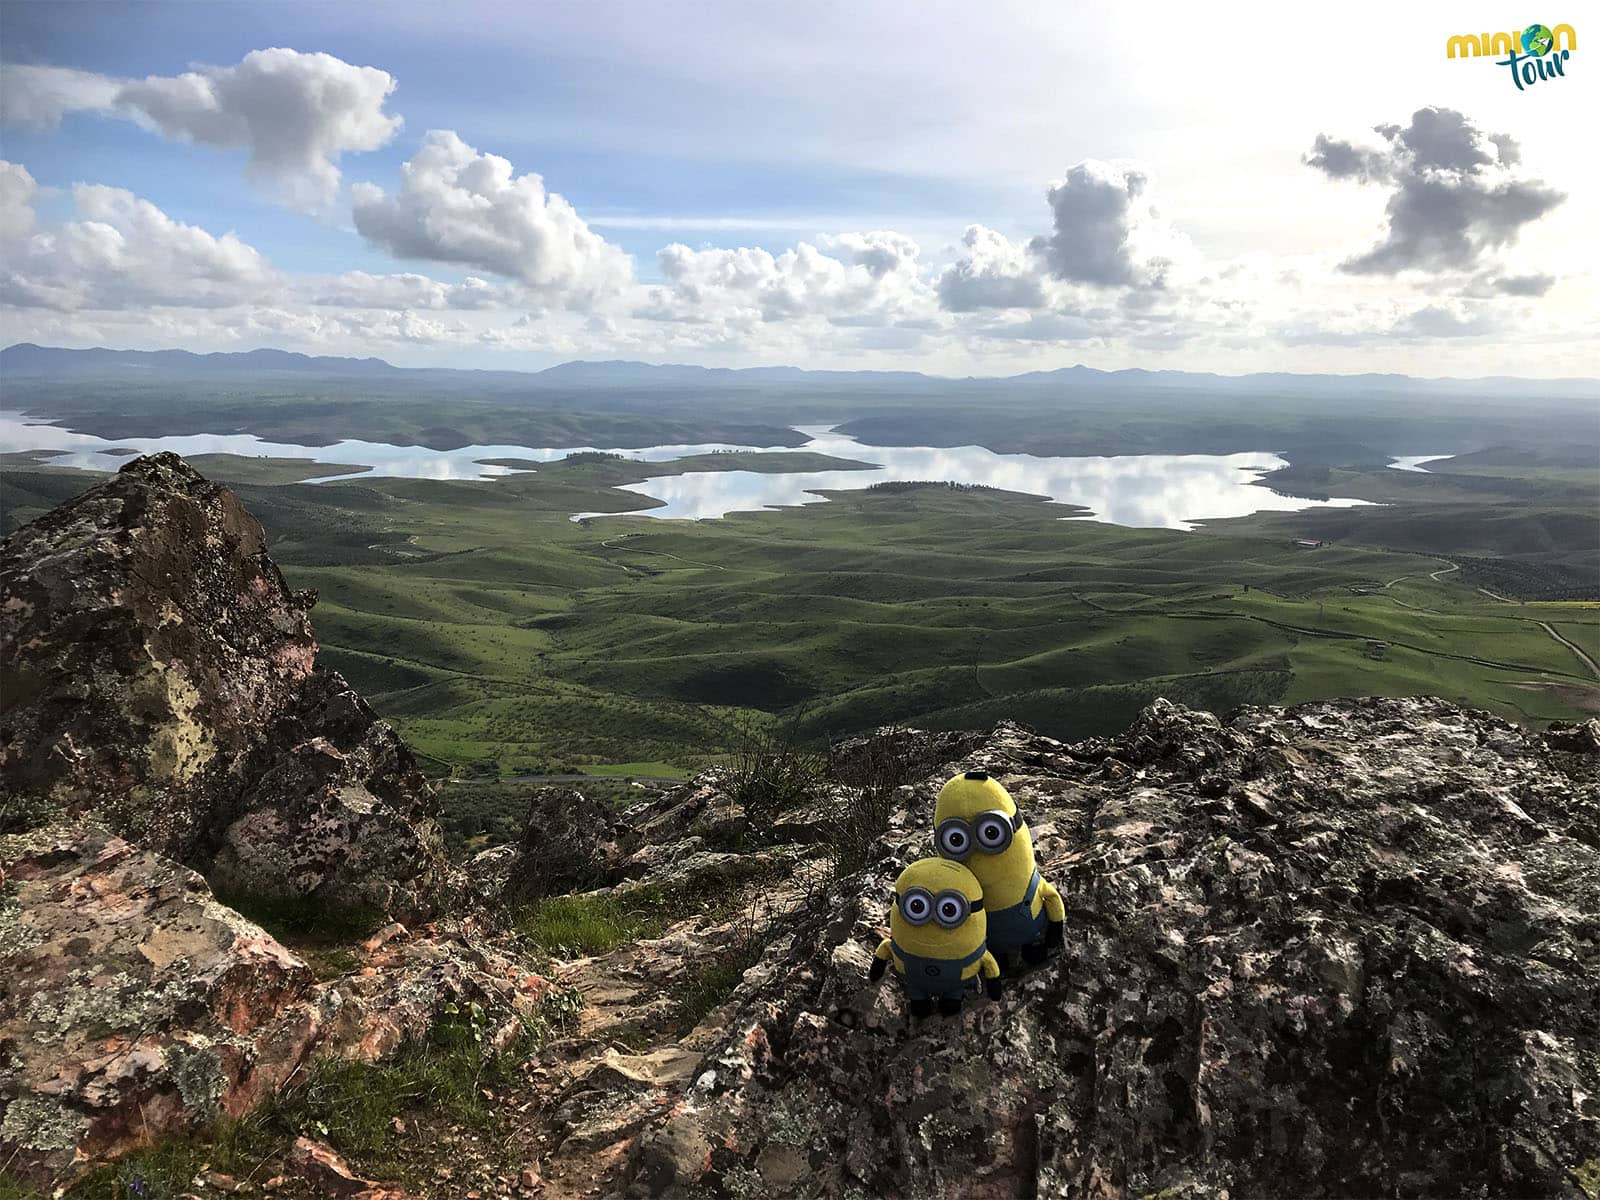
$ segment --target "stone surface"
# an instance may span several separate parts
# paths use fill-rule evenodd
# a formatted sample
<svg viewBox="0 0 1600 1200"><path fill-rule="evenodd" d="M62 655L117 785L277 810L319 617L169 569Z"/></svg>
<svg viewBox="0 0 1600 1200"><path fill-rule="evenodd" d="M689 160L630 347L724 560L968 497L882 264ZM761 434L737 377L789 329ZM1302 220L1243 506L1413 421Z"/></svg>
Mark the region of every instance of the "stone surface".
<svg viewBox="0 0 1600 1200"><path fill-rule="evenodd" d="M897 988L864 978L897 867L924 852L940 772L916 788L875 869L843 880L747 973L726 1028L663 1115L637 1136L615 1189L633 1195L1255 1196L1592 1195L1600 1154L1600 798L1584 743L1558 730L1558 746L1494 718L1435 701L1380 699L1243 711L1228 721L1158 702L1122 736L1066 746L1007 725L948 769L982 767L1002 778L1031 822L1041 862L1068 904L1066 947L1046 965L1011 980L1003 1001L970 1003L961 1019L910 1024Z"/></svg>
<svg viewBox="0 0 1600 1200"><path fill-rule="evenodd" d="M202 869L229 890L416 917L434 909L447 873L432 795L409 751L336 674L315 669L316 645L307 616L313 597L291 592L267 554L262 529L230 490L210 483L173 454L131 460L116 476L19 530L0 547L0 812L11 831L87 812L135 843Z"/></svg>
<svg viewBox="0 0 1600 1200"><path fill-rule="evenodd" d="M620 857L619 842L626 832L609 807L572 788L544 787L531 792L524 830L507 867L502 887L504 900L513 903L534 900L543 896L583 890L611 880Z"/></svg>
<svg viewBox="0 0 1600 1200"><path fill-rule="evenodd" d="M51 1179L74 1160L107 1159L147 1141L151 1132L205 1123L220 1115L240 1116L287 1077L322 1031L331 1010L316 999L312 971L265 932L214 900L201 876L101 829L73 830L55 827L0 839L5 888L0 915L0 1040L5 1052L0 1143L15 1170Z"/></svg>
<svg viewBox="0 0 1600 1200"><path fill-rule="evenodd" d="M22 1176L54 1183L170 1132L204 1126L220 1115L242 1116L282 1084L314 1053L375 1062L428 1031L442 1014L478 1004L491 1024L488 1037L503 1046L534 1017L549 985L511 956L489 945L471 922L440 922L413 932L392 924L360 946L360 964L348 974L320 984L302 959L214 897L199 874L91 824L77 829L60 825L0 838L0 1054L0 1159Z"/></svg>

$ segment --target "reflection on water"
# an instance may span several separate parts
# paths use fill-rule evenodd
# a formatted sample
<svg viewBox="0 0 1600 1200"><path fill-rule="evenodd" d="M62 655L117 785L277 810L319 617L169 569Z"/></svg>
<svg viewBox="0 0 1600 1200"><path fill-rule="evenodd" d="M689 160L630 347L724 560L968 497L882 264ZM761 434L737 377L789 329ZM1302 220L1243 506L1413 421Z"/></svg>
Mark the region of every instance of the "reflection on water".
<svg viewBox="0 0 1600 1200"><path fill-rule="evenodd" d="M822 502L817 491L859 489L881 481L926 480L981 484L1088 508L1095 519L1126 526L1189 529L1195 521L1319 507L1346 507L1365 503L1351 498L1320 501L1283 495L1251 483L1263 473L1287 464L1269 451L1219 455L1137 455L1113 457L1042 457L1024 454L999 454L980 447L869 447L825 427L799 427L813 439L804 450L877 463L877 469L773 474L744 471L695 472L629 484L625 489L664 502L637 514L658 518L708 519L732 512ZM476 479L508 474L509 468L483 465L483 458L513 458L549 463L577 450L508 446L473 446L447 451L347 440L324 447L265 442L251 435L213 435L107 440L0 412L0 451L47 450L63 452L51 463L97 470L116 470L127 457L106 453L120 447L144 453L170 449L186 456L207 453L310 459L329 464L369 465L373 470L332 476L332 480L384 476L443 479ZM614 451L632 459L659 462L718 449L753 449L719 443ZM576 514L576 519L607 514Z"/></svg>
<svg viewBox="0 0 1600 1200"><path fill-rule="evenodd" d="M1451 456L1436 454L1418 455L1394 457L1388 465L1390 469L1420 473L1429 473L1427 469L1423 464L1439 461Z"/></svg>
<svg viewBox="0 0 1600 1200"><path fill-rule="evenodd" d="M1141 455L1110 457L1041 457L1024 454L999 454L981 447L938 448L865 446L827 427L798 427L813 438L806 450L878 463L875 471L831 471L775 475L750 472L696 472L625 485L627 489L666 502L643 516L700 519L724 516L727 512L821 502L816 492L862 488L881 481L922 480L976 483L1088 508L1096 520L1127 526L1187 529L1197 520L1242 516L1261 511L1293 511L1311 507L1354 506L1365 502L1347 499L1318 501L1282 495L1251 483L1263 473L1287 465L1284 459L1265 451L1225 455Z"/></svg>
<svg viewBox="0 0 1600 1200"><path fill-rule="evenodd" d="M549 462L579 451L603 449L595 447L550 449L508 445L474 445L448 451L347 439L321 447L265 441L251 434L140 437L109 440L92 435L72 432L18 413L0 410L0 453L29 450L58 451L49 464L101 471L116 471L130 456L107 451L132 450L140 454L169 450L187 457L203 454L225 454L249 457L302 458L322 463L349 465L351 472L317 480L322 483L351 478L393 477L439 479L486 479L512 473L512 468L488 465L480 460L510 458ZM719 450L749 450L753 447L716 443L669 445L615 452L632 458L654 462ZM369 471L354 470L365 464Z"/></svg>

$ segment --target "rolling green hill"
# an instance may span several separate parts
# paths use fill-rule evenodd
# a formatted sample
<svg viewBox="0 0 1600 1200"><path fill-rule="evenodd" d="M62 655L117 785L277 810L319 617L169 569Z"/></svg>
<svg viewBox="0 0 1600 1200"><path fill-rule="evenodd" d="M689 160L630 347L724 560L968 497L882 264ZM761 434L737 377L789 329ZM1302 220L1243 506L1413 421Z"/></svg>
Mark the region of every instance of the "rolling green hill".
<svg viewBox="0 0 1600 1200"><path fill-rule="evenodd" d="M618 511L639 501L612 489L650 474L713 466L762 467L758 455L654 465L586 455L487 483L365 478L330 484L295 482L305 464L219 459L206 465L233 482L270 533L271 551L294 586L318 589L313 619L328 662L346 673L438 769L491 759L505 773L540 773L555 764L666 763L685 769L736 746L742 726L798 719L810 735L833 738L893 720L956 728L1012 716L1062 738L1114 730L1157 694L1211 709L1351 694L1432 692L1533 724L1600 711L1600 681L1573 646L1600 660L1600 604L1567 601L1505 602L1480 580L1562 580L1593 597L1597 535L1590 489L1535 462L1420 475L1372 469L1293 467L1272 483L1285 491L1315 487L1379 501L1376 507L1259 515L1188 533L1063 520L1064 508L1005 491L914 485L831 493L829 503L693 523L628 516L573 523L572 511ZM17 461L0 483L8 528L93 482L90 475ZM1316 550L1295 547L1299 536L1329 540Z"/></svg>

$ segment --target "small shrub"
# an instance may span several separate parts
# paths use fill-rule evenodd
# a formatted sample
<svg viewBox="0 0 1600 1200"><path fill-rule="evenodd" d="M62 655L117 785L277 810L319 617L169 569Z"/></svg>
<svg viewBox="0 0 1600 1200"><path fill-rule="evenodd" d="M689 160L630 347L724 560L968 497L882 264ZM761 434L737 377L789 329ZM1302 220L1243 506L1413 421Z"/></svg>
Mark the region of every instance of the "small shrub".
<svg viewBox="0 0 1600 1200"><path fill-rule="evenodd" d="M24 833L46 825L58 815L61 809L47 798L35 794L12 792L0 798L0 834L11 834Z"/></svg>
<svg viewBox="0 0 1600 1200"><path fill-rule="evenodd" d="M894 787L882 786L842 787L837 803L830 809L822 830L832 871L836 875L850 874L866 867L874 861L874 847L887 829L896 805Z"/></svg>
<svg viewBox="0 0 1600 1200"><path fill-rule="evenodd" d="M780 818L802 806L814 796L826 772L826 758L805 745L800 733L804 715L802 710L778 726L746 726L728 763L725 787L730 798L744 810L746 820L757 836L770 840Z"/></svg>
<svg viewBox="0 0 1600 1200"><path fill-rule="evenodd" d="M889 821L895 810L897 789L915 776L920 765L911 754L909 737L896 726L879 730L846 759L835 753L830 755L830 771L841 786L836 803L831 806L822 830L833 874L850 874L872 863L874 846L888 828Z"/></svg>

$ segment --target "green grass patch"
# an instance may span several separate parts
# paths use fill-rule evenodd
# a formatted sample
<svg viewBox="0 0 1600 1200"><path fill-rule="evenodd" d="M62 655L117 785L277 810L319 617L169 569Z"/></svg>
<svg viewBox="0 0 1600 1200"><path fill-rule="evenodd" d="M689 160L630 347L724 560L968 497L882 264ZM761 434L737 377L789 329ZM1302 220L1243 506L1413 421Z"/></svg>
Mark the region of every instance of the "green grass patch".
<svg viewBox="0 0 1600 1200"><path fill-rule="evenodd" d="M4 1168L0 1168L0 1200L47 1200L48 1192L16 1177Z"/></svg>
<svg viewBox="0 0 1600 1200"><path fill-rule="evenodd" d="M514 928L537 951L559 958L589 957L606 953L625 943L658 936L671 921L667 897L659 888L643 887L620 895L614 892L597 892L544 898L522 912L514 919Z"/></svg>
<svg viewBox="0 0 1600 1200"><path fill-rule="evenodd" d="M682 767L667 762L655 761L606 764L586 764L579 767L581 773L599 776L618 777L641 776L645 777L682 779L688 777L689 772Z"/></svg>
<svg viewBox="0 0 1600 1200"><path fill-rule="evenodd" d="M175 1200L194 1191L193 1181L202 1170L210 1170L259 1185L269 1163L282 1152L291 1138L279 1124L277 1106L271 1102L242 1120L222 1119L208 1128L185 1134L167 1136L89 1174L66 1194L76 1200Z"/></svg>
<svg viewBox="0 0 1600 1200"><path fill-rule="evenodd" d="M547 997L539 1020L515 1045L495 1054L486 1043L490 1030L484 1011L475 1005L448 1013L426 1037L404 1045L389 1062L374 1065L329 1058L316 1061L305 1075L242 1121L223 1120L195 1133L164 1138L92 1173L68 1194L80 1200L171 1200L193 1190L191 1180L204 1168L260 1184L260 1177L298 1135L327 1142L364 1174L420 1183L414 1135L395 1132L394 1119L412 1116L485 1134L484 1145L504 1144L496 1135L507 1121L503 1106L483 1093L498 1093L513 1081L513 1072L552 1027L569 1024L582 1002L563 990Z"/></svg>
<svg viewBox="0 0 1600 1200"><path fill-rule="evenodd" d="M677 1006L676 1023L681 1033L692 1029L712 1011L727 1001L740 984L746 971L760 959L764 943L752 941L716 958L688 976L674 996Z"/></svg>

